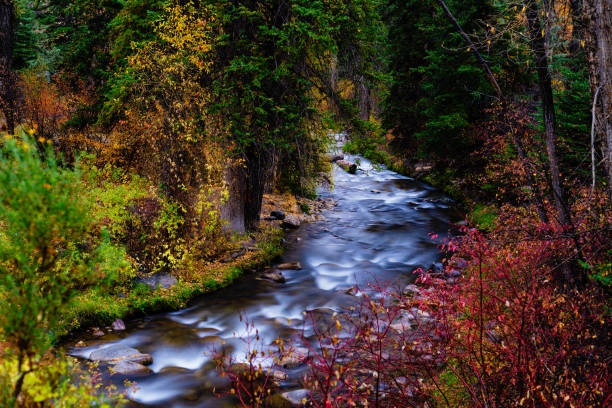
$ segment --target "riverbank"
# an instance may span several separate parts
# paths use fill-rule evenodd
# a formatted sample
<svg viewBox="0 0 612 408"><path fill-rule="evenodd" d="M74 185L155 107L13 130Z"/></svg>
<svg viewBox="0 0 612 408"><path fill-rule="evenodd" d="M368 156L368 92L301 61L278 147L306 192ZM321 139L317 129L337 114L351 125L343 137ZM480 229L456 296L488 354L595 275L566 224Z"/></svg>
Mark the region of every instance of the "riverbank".
<svg viewBox="0 0 612 408"><path fill-rule="evenodd" d="M321 199L315 200L300 198L287 194L265 194L262 206L262 219L260 229L248 235L234 236L235 243L231 246L232 250L221 254L214 259L207 261L190 259L169 273L140 274L120 286L114 287L110 290L98 287L85 290L78 294L57 330L58 337L62 338L76 332L87 332L97 337L113 330L111 323L118 319L130 319L153 313L177 310L185 307L196 297L214 292L230 285L245 273L256 273L262 271L283 253L284 236L286 231L297 227L302 223L314 222L321 218L318 213L330 205ZM274 212L280 212L286 220L268 216Z"/></svg>

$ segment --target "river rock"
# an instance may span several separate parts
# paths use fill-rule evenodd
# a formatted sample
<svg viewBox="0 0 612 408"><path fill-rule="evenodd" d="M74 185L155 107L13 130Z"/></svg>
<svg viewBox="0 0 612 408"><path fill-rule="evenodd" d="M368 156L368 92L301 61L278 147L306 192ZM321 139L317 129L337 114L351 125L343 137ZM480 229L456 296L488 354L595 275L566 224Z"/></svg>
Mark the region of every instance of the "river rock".
<svg viewBox="0 0 612 408"><path fill-rule="evenodd" d="M301 224L301 223L298 217L292 214L288 214L290 215L287 215L283 221L282 220L281 226L286 228L297 229Z"/></svg>
<svg viewBox="0 0 612 408"><path fill-rule="evenodd" d="M305 363L308 358L309 352L308 348L299 347L295 347L287 351L281 358L279 362L279 365L286 369L292 369L297 367Z"/></svg>
<svg viewBox="0 0 612 408"><path fill-rule="evenodd" d="M403 294L408 295L416 295L420 294L421 290L417 285L413 284L408 284L403 290Z"/></svg>
<svg viewBox="0 0 612 408"><path fill-rule="evenodd" d="M302 268L302 266L300 262L291 262L287 263L278 264L276 268L282 270L301 270Z"/></svg>
<svg viewBox="0 0 612 408"><path fill-rule="evenodd" d="M270 375L274 380L279 381L284 381L288 379L288 374L282 371L278 370L273 370Z"/></svg>
<svg viewBox="0 0 612 408"><path fill-rule="evenodd" d="M262 279L270 280L276 282L280 283L284 283L287 281L286 280L281 271L277 269L270 269L272 270L265 271L261 276Z"/></svg>
<svg viewBox="0 0 612 408"><path fill-rule="evenodd" d="M128 376L140 376L152 374L153 372L151 369L142 364L127 360L123 360L116 364L111 367L111 371L114 373L120 374Z"/></svg>
<svg viewBox="0 0 612 408"><path fill-rule="evenodd" d="M451 270L447 272L447 275L452 278L457 278L461 276L461 272L459 270L455 269L449 269Z"/></svg>
<svg viewBox="0 0 612 408"><path fill-rule="evenodd" d="M105 335L105 334L101 329L97 327L94 327L93 326L92 331L93 336L97 337L101 337Z"/></svg>
<svg viewBox="0 0 612 408"><path fill-rule="evenodd" d="M346 171L351 174L355 174L357 169L357 165L354 163L344 160L339 160L335 163L338 165Z"/></svg>
<svg viewBox="0 0 612 408"><path fill-rule="evenodd" d="M111 328L115 331L122 331L126 329L125 323L124 323L122 319L117 319L112 323Z"/></svg>
<svg viewBox="0 0 612 408"><path fill-rule="evenodd" d="M337 155L332 155L330 159L331 162L336 162L342 160L344 160L344 155L340 154L335 154Z"/></svg>
<svg viewBox="0 0 612 408"><path fill-rule="evenodd" d="M274 210L276 211L271 211L270 216L271 217L278 220L284 220L285 218L285 216L284 212L279 210Z"/></svg>
<svg viewBox="0 0 612 408"><path fill-rule="evenodd" d="M403 332L411 329L413 325L417 325L414 317L407 314L402 314L396 321L388 326L392 329L401 334Z"/></svg>
<svg viewBox="0 0 612 408"><path fill-rule="evenodd" d="M282 398L294 406L304 406L307 401L308 397L308 392L303 389L285 392L281 394Z"/></svg>
<svg viewBox="0 0 612 408"><path fill-rule="evenodd" d="M152 355L142 353L136 349L123 345L116 344L108 347L96 350L91 353L89 357L89 360L105 363L115 364L123 361L127 361L145 365L152 364Z"/></svg>

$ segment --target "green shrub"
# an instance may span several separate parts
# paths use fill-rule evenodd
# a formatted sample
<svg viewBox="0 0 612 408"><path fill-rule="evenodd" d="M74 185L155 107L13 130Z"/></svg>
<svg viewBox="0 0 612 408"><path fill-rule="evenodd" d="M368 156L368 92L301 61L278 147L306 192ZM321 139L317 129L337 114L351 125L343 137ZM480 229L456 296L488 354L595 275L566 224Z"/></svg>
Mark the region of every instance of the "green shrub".
<svg viewBox="0 0 612 408"><path fill-rule="evenodd" d="M109 243L108 235L95 229L91 211L92 204L83 193L82 178L78 163L72 169L64 167L56 159L51 148L36 149L36 143L23 133L20 138L6 140L0 151L0 300L0 329L2 338L8 345L5 351L7 359L15 358L16 366L9 381L12 391L1 406L15 406L31 374L44 367L43 357L51 347L55 337L53 331L64 317L67 308L77 289L103 284L113 285L126 279L129 274L129 265L125 259L125 251Z"/></svg>

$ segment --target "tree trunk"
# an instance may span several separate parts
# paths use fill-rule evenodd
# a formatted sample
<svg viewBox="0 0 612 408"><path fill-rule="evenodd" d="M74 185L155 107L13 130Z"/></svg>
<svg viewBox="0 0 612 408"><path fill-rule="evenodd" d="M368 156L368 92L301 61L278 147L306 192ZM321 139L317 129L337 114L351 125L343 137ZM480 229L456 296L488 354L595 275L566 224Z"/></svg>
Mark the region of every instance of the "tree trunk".
<svg viewBox="0 0 612 408"><path fill-rule="evenodd" d="M241 233L246 232L244 211L245 207L246 185L246 172L243 165L232 163L225 167L223 176L228 192L227 201L222 205L221 212L222 218L228 222L228 228L233 231Z"/></svg>
<svg viewBox="0 0 612 408"><path fill-rule="evenodd" d="M606 171L608 190L612 195L612 70L612 0L583 0L583 13L585 25L585 36L589 66L591 91L593 99L599 88L598 102L595 108L595 115L596 119L594 123L595 133L601 142L604 167Z"/></svg>
<svg viewBox="0 0 612 408"><path fill-rule="evenodd" d="M470 49L480 63L491 84L495 91L498 98L501 102L502 110L502 119L506 124L514 142L529 185L534 193L534 199L539 218L543 224L548 224L549 221L544 204L541 192L532 173L531 164L526 153L522 142L509 121L508 114L508 104L498 83L489 66L469 37L465 32L448 7L444 0L438 0L438 2L445 12L447 16L453 23L463 38L469 46Z"/></svg>
<svg viewBox="0 0 612 408"><path fill-rule="evenodd" d="M267 178L270 174L270 161L269 154L265 149L254 146L250 146L245 156L246 173L245 186L244 219L245 227L247 231L251 231L257 228L259 224L263 197Z"/></svg>
<svg viewBox="0 0 612 408"><path fill-rule="evenodd" d="M357 82L358 105L359 111L359 119L366 121L368 121L370 117L371 107L370 88L365 84L365 80L362 75Z"/></svg>
<svg viewBox="0 0 612 408"><path fill-rule="evenodd" d="M575 230L572 221L563 186L556 148L556 125L551 74L549 69L547 44L543 35L542 27L539 15L538 4L534 1L530 1L526 7L526 18L531 48L534 55L536 69L538 77L538 83L541 101L546 140L546 145L548 156L549 168L551 175L551 187L558 216L558 221L566 231L570 234L579 258L582 258L580 245L574 235ZM585 271L579 266L574 258L567 262L563 262L561 266L564 282L574 285L584 285L586 281Z"/></svg>
<svg viewBox="0 0 612 408"><path fill-rule="evenodd" d="M556 122L553 97L552 82L548 64L546 44L545 39L542 35L542 26L540 21L539 12L536 2L531 1L527 4L526 13L527 22L530 38L530 42L535 61L538 78L538 82L541 101L546 140L546 145L548 156L549 167L551 175L551 184L554 200L558 215L558 220L560 224L566 227L571 225L571 220L563 186L561 176L556 148Z"/></svg>
<svg viewBox="0 0 612 408"><path fill-rule="evenodd" d="M15 80L12 70L12 61L15 17L14 12L14 5L12 0L0 0L0 108L4 113L6 120L9 133L14 133L15 123L15 101L16 97Z"/></svg>
<svg viewBox="0 0 612 408"><path fill-rule="evenodd" d="M330 72L330 80L331 88L334 92L338 90L338 58L336 54L335 53L332 57L331 61Z"/></svg>

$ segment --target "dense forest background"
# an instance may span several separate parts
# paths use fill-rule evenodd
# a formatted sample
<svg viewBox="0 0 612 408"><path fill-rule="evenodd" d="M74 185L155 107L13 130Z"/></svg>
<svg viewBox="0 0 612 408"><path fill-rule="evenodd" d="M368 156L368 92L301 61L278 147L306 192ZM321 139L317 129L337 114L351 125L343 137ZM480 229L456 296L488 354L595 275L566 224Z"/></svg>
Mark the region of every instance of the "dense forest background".
<svg viewBox="0 0 612 408"><path fill-rule="evenodd" d="M114 400L99 395L85 372L81 381L72 381L77 368L52 348L69 331L139 312L179 307L191 297L226 284L248 265L264 262L279 252L279 232L260 222L264 193L296 196L300 210L308 212L319 182L327 176L330 133L345 131L350 137L343 149L433 184L455 199L469 218L463 237L445 247L447 272L461 270L465 283L433 285L432 311L448 324L440 349L450 350L429 383L412 384L419 400L442 406L604 406L610 402L610 331L612 146L612 6L608 0L192 0L0 0L0 127L3 137L0 159L0 388L0 406L104 406ZM348 401L372 401L373 395L320 387L312 382L322 406L349 406ZM262 259L250 259L219 272L216 263L251 238L262 245ZM156 273L170 274L181 282L170 291L150 291L134 283L136 278ZM500 342L482 333L493 331L507 340Z"/></svg>

